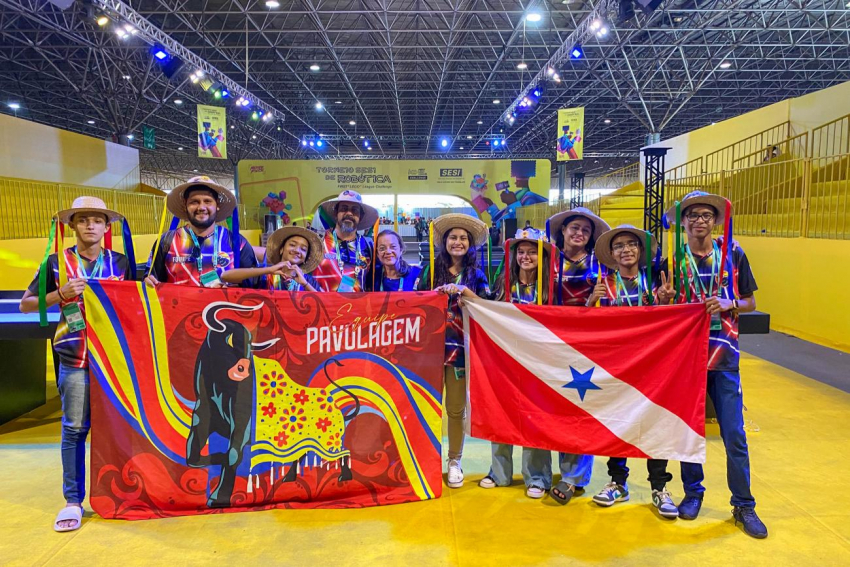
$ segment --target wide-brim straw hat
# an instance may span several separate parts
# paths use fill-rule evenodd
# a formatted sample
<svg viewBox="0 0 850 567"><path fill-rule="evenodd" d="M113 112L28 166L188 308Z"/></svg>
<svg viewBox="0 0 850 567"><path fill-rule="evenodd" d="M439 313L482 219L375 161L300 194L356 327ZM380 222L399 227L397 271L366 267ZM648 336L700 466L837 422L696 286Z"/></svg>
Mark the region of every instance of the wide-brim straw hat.
<svg viewBox="0 0 850 567"><path fill-rule="evenodd" d="M303 264L299 265L303 273L309 273L315 270L321 263L323 259L323 245L321 239L315 232L303 227L288 226L277 230L269 236L266 248L266 255L268 264L273 265L281 262L281 250L286 240L294 236L299 236L307 240L309 246L307 256Z"/></svg>
<svg viewBox="0 0 850 567"><path fill-rule="evenodd" d="M686 195L680 203L680 209L682 213L689 207L696 205L706 205L715 208L717 212L718 219L725 218L727 203L726 199L720 196L708 193L700 190L696 190ZM665 214L668 222L671 225L677 224L676 213L676 208L674 204L673 206L669 208Z"/></svg>
<svg viewBox="0 0 850 567"><path fill-rule="evenodd" d="M360 205L362 209L362 214L359 223L356 228L358 230L364 230L372 227L379 217L377 209L368 205L363 202L362 197L358 192L350 190L344 190L337 198L326 201L321 204L322 209L332 218L336 221L336 216L334 212L334 206L339 202L354 203Z"/></svg>
<svg viewBox="0 0 850 567"><path fill-rule="evenodd" d="M218 207L215 222L221 222L230 217L237 205L235 195L229 190L223 186L214 182L208 176L197 176L178 186L169 193L167 197L167 207L170 212L179 219L189 221L188 211L186 205L186 193L188 189L200 186L210 190L217 195Z"/></svg>
<svg viewBox="0 0 850 567"><path fill-rule="evenodd" d="M484 222L467 214L459 213L448 213L440 216L433 221L433 226L436 245L441 247L444 234L455 228L460 228L464 229L472 235L473 241L472 245L477 247L486 243L489 236L488 229Z"/></svg>
<svg viewBox="0 0 850 567"><path fill-rule="evenodd" d="M587 219L592 225L594 229L592 237L597 240L601 235L610 230L610 227L605 221L588 209L584 207L576 207L576 208L558 213L548 219L550 230L550 234L554 238L561 230L566 219L574 216L578 216Z"/></svg>
<svg viewBox="0 0 850 567"><path fill-rule="evenodd" d="M625 233L634 235L640 244L643 251L638 255L639 265L646 265L646 254L645 245L648 232L628 224L623 224L608 231L598 238L595 245L595 254L599 262L609 268L616 270L618 266L611 249L611 244L614 238ZM650 233L651 253L653 259L657 252L658 246L656 238Z"/></svg>
<svg viewBox="0 0 850 567"><path fill-rule="evenodd" d="M546 240L546 236L543 232L533 228L529 229L518 229L514 238L508 240L509 246L513 251L519 243L526 242L538 246L539 241L542 241L543 248L551 253L552 245L549 241Z"/></svg>
<svg viewBox="0 0 850 567"><path fill-rule="evenodd" d="M96 197L88 196L82 196L75 199L72 204L71 208L57 212L57 217L60 222L67 224L71 224L73 215L79 213L97 213L105 215L110 223L114 222L123 218L121 214L108 208L103 200Z"/></svg>

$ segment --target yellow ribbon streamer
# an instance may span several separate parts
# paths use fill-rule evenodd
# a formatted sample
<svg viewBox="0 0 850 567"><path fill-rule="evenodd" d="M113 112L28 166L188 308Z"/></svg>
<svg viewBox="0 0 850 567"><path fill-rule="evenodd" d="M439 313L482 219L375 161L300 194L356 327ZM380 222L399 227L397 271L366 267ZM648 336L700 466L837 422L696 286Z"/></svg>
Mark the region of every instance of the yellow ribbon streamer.
<svg viewBox="0 0 850 567"><path fill-rule="evenodd" d="M543 253L543 242L542 238L538 238L538 252L537 287L537 304L542 305L543 294L542 293L543 269L544 258Z"/></svg>
<svg viewBox="0 0 850 567"><path fill-rule="evenodd" d="M162 211L160 224L158 232L161 238L164 232L165 225L166 219L168 215L167 200L164 200L164 206ZM159 238L153 250L150 266L150 270L153 271L153 269L160 246L159 243Z"/></svg>

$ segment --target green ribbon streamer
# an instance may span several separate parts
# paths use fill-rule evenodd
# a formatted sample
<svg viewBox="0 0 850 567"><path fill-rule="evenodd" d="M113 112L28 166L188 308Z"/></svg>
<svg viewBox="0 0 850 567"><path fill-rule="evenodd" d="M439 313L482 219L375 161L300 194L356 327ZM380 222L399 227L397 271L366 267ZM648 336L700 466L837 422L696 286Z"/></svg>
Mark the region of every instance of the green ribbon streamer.
<svg viewBox="0 0 850 567"><path fill-rule="evenodd" d="M54 218L51 223L48 242L41 264L39 271L38 297L39 317L39 323L40 327L48 327L46 297L46 292L48 261L51 250L53 246L56 230L56 219ZM64 253L64 250L60 250L59 253Z"/></svg>

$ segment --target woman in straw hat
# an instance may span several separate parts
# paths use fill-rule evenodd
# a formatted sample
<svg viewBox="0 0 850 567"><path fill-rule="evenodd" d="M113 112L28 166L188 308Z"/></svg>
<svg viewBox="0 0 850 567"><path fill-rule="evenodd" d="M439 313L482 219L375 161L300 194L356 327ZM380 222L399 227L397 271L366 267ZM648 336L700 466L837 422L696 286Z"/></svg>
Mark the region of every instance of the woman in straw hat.
<svg viewBox="0 0 850 567"><path fill-rule="evenodd" d="M68 224L75 231L76 245L62 251L62 259L56 253L49 256L25 292L20 304L20 310L25 313L37 312L39 308L39 295L44 294L47 308L58 304L61 309L60 321L53 341L54 351L59 360L58 387L63 410L61 451L63 471L63 493L67 503L54 520L55 531L72 531L80 528L83 511L82 505L85 495L85 444L90 425L88 358L84 313L83 292L88 280L118 280L131 279L129 260L123 255L102 247L101 242L111 223L122 218L120 214L107 208L103 201L94 197L78 197L69 209L60 211L57 216L60 223ZM40 290L40 273L47 272L46 285ZM60 276L60 264L67 273Z"/></svg>
<svg viewBox="0 0 850 567"><path fill-rule="evenodd" d="M550 304L549 284L551 276L548 268L553 251L551 244L545 241L545 235L533 228L518 230L515 237L506 243L508 252L506 260L507 268L506 278L498 277L495 282L495 300L521 304ZM523 447L522 452L522 473L528 497L537 499L542 498L552 485L551 452L547 450ZM479 483L480 487L489 489L499 486L510 486L513 474L513 445L493 442L492 447L492 458L490 471ZM543 277L538 281L538 271L542 261Z"/></svg>
<svg viewBox="0 0 850 567"><path fill-rule="evenodd" d="M597 284L588 300L588 306L594 305L598 299L603 306L642 306L654 304L656 288L647 272L647 253L645 243L648 237L650 241L650 262L658 248L656 239L651 234L630 225L622 225L604 234L596 242L595 253L600 262L608 268L608 274L604 281ZM662 517L671 519L678 518L678 510L666 485L673 477L667 470L667 460L648 459L647 466L652 492L652 502ZM606 508L629 499L627 458L610 458L607 463L608 473L611 479L592 499L597 504ZM666 276L662 274L662 284L666 282Z"/></svg>
<svg viewBox="0 0 850 567"><path fill-rule="evenodd" d="M555 275L556 285L557 303L570 306L584 306L602 272L600 265L593 252L596 239L610 229L607 223L588 209L580 207L554 215L547 222L551 234L555 237L557 249L561 252ZM559 453L559 464L561 479L557 485L552 488L550 494L555 501L566 505L577 491L581 492L589 482L592 473L593 457L588 455L578 455L570 453Z"/></svg>
<svg viewBox="0 0 850 567"><path fill-rule="evenodd" d="M395 231L387 229L378 234L375 243L377 264L373 275L366 280L367 291L414 291L420 276L421 268L417 266L410 266L403 258L405 248L402 237Z"/></svg>
<svg viewBox="0 0 850 567"><path fill-rule="evenodd" d="M463 338L463 320L459 301L461 297L487 297L491 295L487 276L478 267L476 249L486 243L487 229L483 222L466 214L453 213L440 216L432 224L435 240L439 247L439 252L433 251L433 273L430 266L424 270L418 286L419 291L432 290L449 295L449 307L447 311L445 371L445 400L448 423L449 446L448 451L448 486L455 489L463 485L461 462L464 440L463 426L466 406L465 356Z"/></svg>
<svg viewBox="0 0 850 567"><path fill-rule="evenodd" d="M288 226L277 230L269 236L266 249L266 265L261 267L232 269L222 274L222 280L229 283L237 283L250 279L260 281L259 287L271 290L321 292L319 284L311 274L322 261L322 243L318 235L310 230L302 227Z"/></svg>

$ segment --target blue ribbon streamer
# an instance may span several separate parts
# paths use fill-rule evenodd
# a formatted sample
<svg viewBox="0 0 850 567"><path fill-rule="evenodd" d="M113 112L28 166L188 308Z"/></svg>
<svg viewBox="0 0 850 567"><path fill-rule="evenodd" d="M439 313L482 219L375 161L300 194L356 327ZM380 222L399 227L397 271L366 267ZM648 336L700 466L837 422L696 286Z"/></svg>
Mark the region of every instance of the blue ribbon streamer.
<svg viewBox="0 0 850 567"><path fill-rule="evenodd" d="M122 224L122 233L124 244L124 253L128 260L130 268L131 278L134 282L137 277L136 259L135 257L134 246L131 230L127 219L123 219Z"/></svg>
<svg viewBox="0 0 850 567"><path fill-rule="evenodd" d="M235 270L239 268L240 250L239 246L241 243L239 223L238 207L235 207L232 214L231 246L234 256L233 262Z"/></svg>

